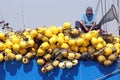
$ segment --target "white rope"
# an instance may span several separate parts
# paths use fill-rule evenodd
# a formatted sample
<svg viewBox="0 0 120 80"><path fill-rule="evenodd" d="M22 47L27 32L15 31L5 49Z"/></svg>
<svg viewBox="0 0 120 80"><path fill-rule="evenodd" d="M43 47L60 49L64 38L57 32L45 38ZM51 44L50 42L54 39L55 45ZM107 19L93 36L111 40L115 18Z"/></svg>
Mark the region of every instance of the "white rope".
<svg viewBox="0 0 120 80"><path fill-rule="evenodd" d="M108 77L113 75L117 73L120 73L120 69L118 69L110 73L100 77L94 80L101 80Z"/></svg>
<svg viewBox="0 0 120 80"><path fill-rule="evenodd" d="M120 54L119 57L117 61L118 65L118 69L113 71L113 72L110 73L100 77L95 79L96 80L101 80L108 77L118 73L120 74Z"/></svg>

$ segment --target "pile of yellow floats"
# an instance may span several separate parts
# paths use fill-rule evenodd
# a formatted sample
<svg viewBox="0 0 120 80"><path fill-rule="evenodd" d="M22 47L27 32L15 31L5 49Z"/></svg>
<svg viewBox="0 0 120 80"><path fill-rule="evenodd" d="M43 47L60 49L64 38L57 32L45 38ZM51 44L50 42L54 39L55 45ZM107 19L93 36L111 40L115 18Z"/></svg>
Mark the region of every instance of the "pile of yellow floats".
<svg viewBox="0 0 120 80"><path fill-rule="evenodd" d="M87 58L90 58L86 60L97 58L96 59L97 61L102 64L106 66L110 66L113 62L115 62L120 54L120 38L112 34L108 35L104 35L104 36L99 34L98 31L93 30L93 31L86 33L81 32L78 30L74 28L73 29L71 25L68 21L63 24L64 25L59 27L55 26L51 26L47 28L45 27L39 27L35 29L31 29L33 30L27 28L23 31L19 31L6 33L0 32L0 62L6 61L6 62L14 60L18 61L22 61L25 64L29 63L30 59L35 58L38 65L42 66L41 70L44 74L45 73L52 70L56 67L63 68L71 68L79 63L78 62L78 61L83 59L82 57L82 55L85 59L84 54L88 56Z"/></svg>

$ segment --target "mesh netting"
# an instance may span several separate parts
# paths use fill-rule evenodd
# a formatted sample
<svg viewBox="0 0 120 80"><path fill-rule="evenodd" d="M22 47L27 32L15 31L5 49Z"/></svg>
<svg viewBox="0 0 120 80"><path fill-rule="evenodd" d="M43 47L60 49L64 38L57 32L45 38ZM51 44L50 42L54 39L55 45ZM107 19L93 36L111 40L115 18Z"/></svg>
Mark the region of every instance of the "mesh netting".
<svg viewBox="0 0 120 80"><path fill-rule="evenodd" d="M116 19L118 23L118 20L119 22L117 12L115 7L116 6L112 5L108 12L105 14L98 24L100 26L101 26L105 23L113 20L114 19Z"/></svg>

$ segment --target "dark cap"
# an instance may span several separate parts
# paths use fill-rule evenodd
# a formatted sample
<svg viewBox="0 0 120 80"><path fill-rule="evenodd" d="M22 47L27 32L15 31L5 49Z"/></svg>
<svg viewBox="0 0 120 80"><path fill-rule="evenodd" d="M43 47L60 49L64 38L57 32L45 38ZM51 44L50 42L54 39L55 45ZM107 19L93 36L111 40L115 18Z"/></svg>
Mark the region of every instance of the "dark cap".
<svg viewBox="0 0 120 80"><path fill-rule="evenodd" d="M90 7L87 7L86 12L88 13L92 13L93 12L92 7L88 6Z"/></svg>

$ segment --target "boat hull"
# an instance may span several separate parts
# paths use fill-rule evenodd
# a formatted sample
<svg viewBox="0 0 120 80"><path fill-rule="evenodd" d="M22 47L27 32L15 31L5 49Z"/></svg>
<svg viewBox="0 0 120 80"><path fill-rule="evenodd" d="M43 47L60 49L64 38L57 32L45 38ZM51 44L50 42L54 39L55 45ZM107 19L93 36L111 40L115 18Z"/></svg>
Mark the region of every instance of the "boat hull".
<svg viewBox="0 0 120 80"><path fill-rule="evenodd" d="M112 65L112 66L108 67L102 66L104 65L97 63L99 62L89 61L79 61L79 64L76 66L70 69L64 69L56 68L50 72L45 73L45 74L40 71L42 67L37 65L35 60L31 60L30 63L26 64L24 64L20 61L21 62L13 61L0 63L0 80L95 80L95 79L111 72L117 69L118 69L118 65L117 62ZM115 74L105 78L105 80L119 80L120 78L120 73L117 73Z"/></svg>

